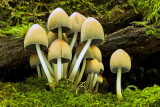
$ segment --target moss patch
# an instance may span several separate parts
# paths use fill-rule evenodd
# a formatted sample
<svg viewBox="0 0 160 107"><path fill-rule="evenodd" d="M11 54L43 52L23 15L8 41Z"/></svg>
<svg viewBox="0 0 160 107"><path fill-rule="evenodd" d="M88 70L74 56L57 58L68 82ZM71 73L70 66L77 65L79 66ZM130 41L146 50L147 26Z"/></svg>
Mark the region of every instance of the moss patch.
<svg viewBox="0 0 160 107"><path fill-rule="evenodd" d="M134 106L138 107L143 106L156 106L160 105L160 87L156 85L152 87L148 87L142 90L140 90L136 87L134 86L130 86L123 91L124 101L119 102L118 100L117 102L116 96L111 93L102 94L98 93L96 94L92 94L87 92L83 93L79 92L80 91L73 92L70 90L72 86L71 83L65 80L61 81L57 86L55 91L50 91L46 90L46 80L42 79L28 78L26 81L17 83L4 83L0 82L0 105L5 106L11 106L15 107L22 106L30 106L35 107L39 106L42 107L46 106L49 107L53 106L60 107L79 107L84 106L88 107L99 106L110 106L125 107Z"/></svg>

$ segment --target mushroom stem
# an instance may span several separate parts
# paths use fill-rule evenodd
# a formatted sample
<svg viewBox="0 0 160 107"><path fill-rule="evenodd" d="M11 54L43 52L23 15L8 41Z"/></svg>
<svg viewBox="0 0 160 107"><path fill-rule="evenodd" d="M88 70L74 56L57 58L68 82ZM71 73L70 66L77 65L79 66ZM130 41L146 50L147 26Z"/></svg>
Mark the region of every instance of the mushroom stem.
<svg viewBox="0 0 160 107"><path fill-rule="evenodd" d="M69 72L69 76L70 75L76 62L76 58L77 60L76 55L75 53L71 64L70 67Z"/></svg>
<svg viewBox="0 0 160 107"><path fill-rule="evenodd" d="M83 59L83 63L80 74L76 82L77 83L75 83L73 88L75 89L78 85L81 80L84 73L85 68L86 64L86 59Z"/></svg>
<svg viewBox="0 0 160 107"><path fill-rule="evenodd" d="M123 98L121 91L121 74L122 70L121 72L121 67L118 67L117 78L116 84L117 94L117 98L120 100L124 99Z"/></svg>
<svg viewBox="0 0 160 107"><path fill-rule="evenodd" d="M43 58L50 72L53 77L54 77L54 71L47 59L43 51L41 51L43 56Z"/></svg>
<svg viewBox="0 0 160 107"><path fill-rule="evenodd" d="M46 79L47 79L46 75L42 66L41 67L42 77Z"/></svg>
<svg viewBox="0 0 160 107"><path fill-rule="evenodd" d="M61 58L60 56L57 60L57 76L56 81L58 82L61 78L61 72L62 74L61 67Z"/></svg>
<svg viewBox="0 0 160 107"><path fill-rule="evenodd" d="M64 70L63 65L64 64L61 64L61 77L62 79L64 75L63 68Z"/></svg>
<svg viewBox="0 0 160 107"><path fill-rule="evenodd" d="M98 92L99 83L97 81L96 86L95 92Z"/></svg>
<svg viewBox="0 0 160 107"><path fill-rule="evenodd" d="M36 44L36 50L38 54L39 58L43 68L46 75L49 83L52 83L53 82L53 78L50 73L43 58L43 57L39 44ZM55 86L53 84L49 84L52 90L54 90Z"/></svg>
<svg viewBox="0 0 160 107"><path fill-rule="evenodd" d="M62 27L58 27L58 39L61 39L62 41Z"/></svg>
<svg viewBox="0 0 160 107"><path fill-rule="evenodd" d="M94 74L93 80L92 89L95 87L97 79L97 74L98 73Z"/></svg>
<svg viewBox="0 0 160 107"><path fill-rule="evenodd" d="M69 78L69 80L73 81L75 77L76 73L83 58L88 48L91 43L92 40L90 38L86 43L81 52L79 55L78 59L77 60L73 69Z"/></svg>
<svg viewBox="0 0 160 107"><path fill-rule="evenodd" d="M85 85L87 90L89 84L90 78L90 74L91 76L90 72L87 77L86 84Z"/></svg>
<svg viewBox="0 0 160 107"><path fill-rule="evenodd" d="M92 90L93 79L94 73L91 73L90 76L89 87L89 91L93 91Z"/></svg>
<svg viewBox="0 0 160 107"><path fill-rule="evenodd" d="M74 35L70 44L71 50L71 52L73 48L77 38L78 34L78 32L74 32Z"/></svg>
<svg viewBox="0 0 160 107"><path fill-rule="evenodd" d="M63 66L63 77L66 78L67 78L68 65L70 63L64 63Z"/></svg>
<svg viewBox="0 0 160 107"><path fill-rule="evenodd" d="M41 74L39 64L37 64L37 68L38 78L41 78Z"/></svg>

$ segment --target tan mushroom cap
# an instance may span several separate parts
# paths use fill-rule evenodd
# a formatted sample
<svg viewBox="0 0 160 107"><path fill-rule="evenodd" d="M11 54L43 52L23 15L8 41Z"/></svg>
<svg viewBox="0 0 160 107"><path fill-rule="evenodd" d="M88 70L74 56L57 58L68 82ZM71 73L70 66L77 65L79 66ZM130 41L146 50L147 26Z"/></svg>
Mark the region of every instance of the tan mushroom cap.
<svg viewBox="0 0 160 107"><path fill-rule="evenodd" d="M98 83L102 84L103 82L103 78L101 74L98 74L97 77L97 83Z"/></svg>
<svg viewBox="0 0 160 107"><path fill-rule="evenodd" d="M57 60L60 56L62 60L62 63L66 63L70 61L72 57L71 49L69 45L64 41L59 39L56 40L50 45L48 55L48 59L50 62L57 63Z"/></svg>
<svg viewBox="0 0 160 107"><path fill-rule="evenodd" d="M95 59L94 58L92 51L90 46L89 46L83 58L84 58L88 61ZM81 44L77 47L76 52L76 57L78 57L84 46L84 44Z"/></svg>
<svg viewBox="0 0 160 107"><path fill-rule="evenodd" d="M97 73L97 75L100 71L100 64L98 60L94 58L94 60L88 61L87 60L86 65L85 72L88 73Z"/></svg>
<svg viewBox="0 0 160 107"><path fill-rule="evenodd" d="M91 47L94 58L95 58L99 61L102 61L102 55L100 50L97 46L93 45Z"/></svg>
<svg viewBox="0 0 160 107"><path fill-rule="evenodd" d="M102 62L100 62L100 73L101 75L104 71L104 66Z"/></svg>
<svg viewBox="0 0 160 107"><path fill-rule="evenodd" d="M95 18L91 17L90 17L86 19L82 25L81 32L81 41L82 43L86 43L88 41L86 40L92 39L91 45L100 44L104 39L104 33L103 29L101 25Z"/></svg>
<svg viewBox="0 0 160 107"><path fill-rule="evenodd" d="M83 23L86 19L86 17L81 14L77 12L74 12L74 13L70 15L70 19L72 24L72 28L71 31L68 32L67 35L68 38L72 38L74 34L72 33L77 32L78 32L78 37L76 38L80 38L80 34L82 25Z"/></svg>
<svg viewBox="0 0 160 107"><path fill-rule="evenodd" d="M131 67L131 61L129 56L124 50L120 49L119 49L115 51L112 55L110 59L110 68L112 73L117 73L118 69L118 67L121 67L122 71L122 73L129 72Z"/></svg>
<svg viewBox="0 0 160 107"><path fill-rule="evenodd" d="M58 35L55 33L53 33L50 31L47 36L48 36L48 40L49 46L53 43L52 42L56 40L57 38L58 40Z"/></svg>
<svg viewBox="0 0 160 107"><path fill-rule="evenodd" d="M53 10L48 19L47 26L48 30L54 32L54 33L58 33L58 27L62 27L62 32L64 33L68 31L72 28L72 25L69 17L64 10L60 8L55 8L57 9Z"/></svg>
<svg viewBox="0 0 160 107"><path fill-rule="evenodd" d="M34 50L35 52L36 48L35 44L39 44L41 49L43 50L47 49L48 45L48 39L45 31L40 25L36 24L35 24L31 26L28 31L25 37L24 42L24 48L29 49L27 50L32 50L33 51Z"/></svg>
<svg viewBox="0 0 160 107"><path fill-rule="evenodd" d="M41 64L39 59L38 54L34 53L36 54L31 54L30 59L30 66L33 68L37 68L35 67L39 64Z"/></svg>

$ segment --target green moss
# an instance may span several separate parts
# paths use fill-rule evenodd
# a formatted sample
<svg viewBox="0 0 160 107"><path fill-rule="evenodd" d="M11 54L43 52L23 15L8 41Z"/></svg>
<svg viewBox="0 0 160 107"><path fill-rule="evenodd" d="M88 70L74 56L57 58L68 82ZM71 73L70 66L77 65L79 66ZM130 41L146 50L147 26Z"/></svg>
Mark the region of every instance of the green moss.
<svg viewBox="0 0 160 107"><path fill-rule="evenodd" d="M160 28L150 27L149 28L145 33L145 35L149 37L150 38L155 38L160 39Z"/></svg>
<svg viewBox="0 0 160 107"><path fill-rule="evenodd" d="M93 94L86 92L85 93L77 92L76 93L71 91L72 84L69 81L63 80L58 84L57 85L55 90L54 91L50 91L46 90L47 85L46 84L46 80L42 79L28 78L25 82L13 83L7 82L9 83L4 83L0 82L0 105L3 107L10 106L14 107L23 106L27 106L38 107L36 106L45 107L43 106L52 107L50 106L57 107L80 107L84 106L88 107L99 106L110 106L123 107L127 107L132 106L132 107L136 106L137 107L156 106L160 105L160 87L156 85L152 87L148 87L142 90L141 90L134 86L130 86L128 87L123 91L124 101L119 102L118 100L117 102L116 96L111 93L102 94L96 93L98 94Z"/></svg>

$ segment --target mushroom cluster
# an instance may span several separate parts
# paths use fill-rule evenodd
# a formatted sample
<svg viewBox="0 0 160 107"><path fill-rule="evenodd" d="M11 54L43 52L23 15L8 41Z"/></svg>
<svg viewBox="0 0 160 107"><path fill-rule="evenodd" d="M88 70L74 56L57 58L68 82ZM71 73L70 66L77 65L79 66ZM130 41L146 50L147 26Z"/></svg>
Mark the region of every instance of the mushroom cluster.
<svg viewBox="0 0 160 107"><path fill-rule="evenodd" d="M55 86L54 82L57 82L63 78L68 79L73 82L73 89L77 88L83 76L86 77L85 86L84 84L85 88L91 92L93 91L97 92L99 84L102 84L103 80L102 74L104 70L104 67L102 61L102 55L100 49L96 45L101 43L104 39L104 33L103 29L101 25L95 18L91 17L87 18L81 14L77 12L75 12L69 16L68 16L64 10L60 8L55 8L49 16L47 24L48 34L46 32L40 25L36 24L32 25L29 29L25 37L24 42L24 48L35 52L30 57L30 66L37 68L38 78L44 78L48 79L49 85L51 90L55 90ZM117 91L117 98L121 101L123 98L121 91L121 73L129 72L131 65L131 61L129 56L123 49L117 49L112 55L110 61L110 68L112 72L117 74L117 81L116 85Z"/></svg>
<svg viewBox="0 0 160 107"><path fill-rule="evenodd" d="M103 79L101 75L103 73L104 69L102 61L102 57L101 52L96 45L101 43L104 39L104 33L103 29L101 25L95 18L91 17L87 18L81 14L77 12L75 12L69 16L68 16L64 10L60 8L55 8L49 16L47 23L48 35L46 32L39 24L35 24L30 27L25 37L24 42L24 48L35 52L30 56L30 63L31 67L37 67L37 72L39 78L43 77L48 79L49 85L53 91L55 87L54 82L57 82L63 78L68 79L74 83L73 89L76 89L80 82L83 76L87 77L85 85L86 89L92 91L95 86L97 91L99 83L102 83Z"/></svg>

